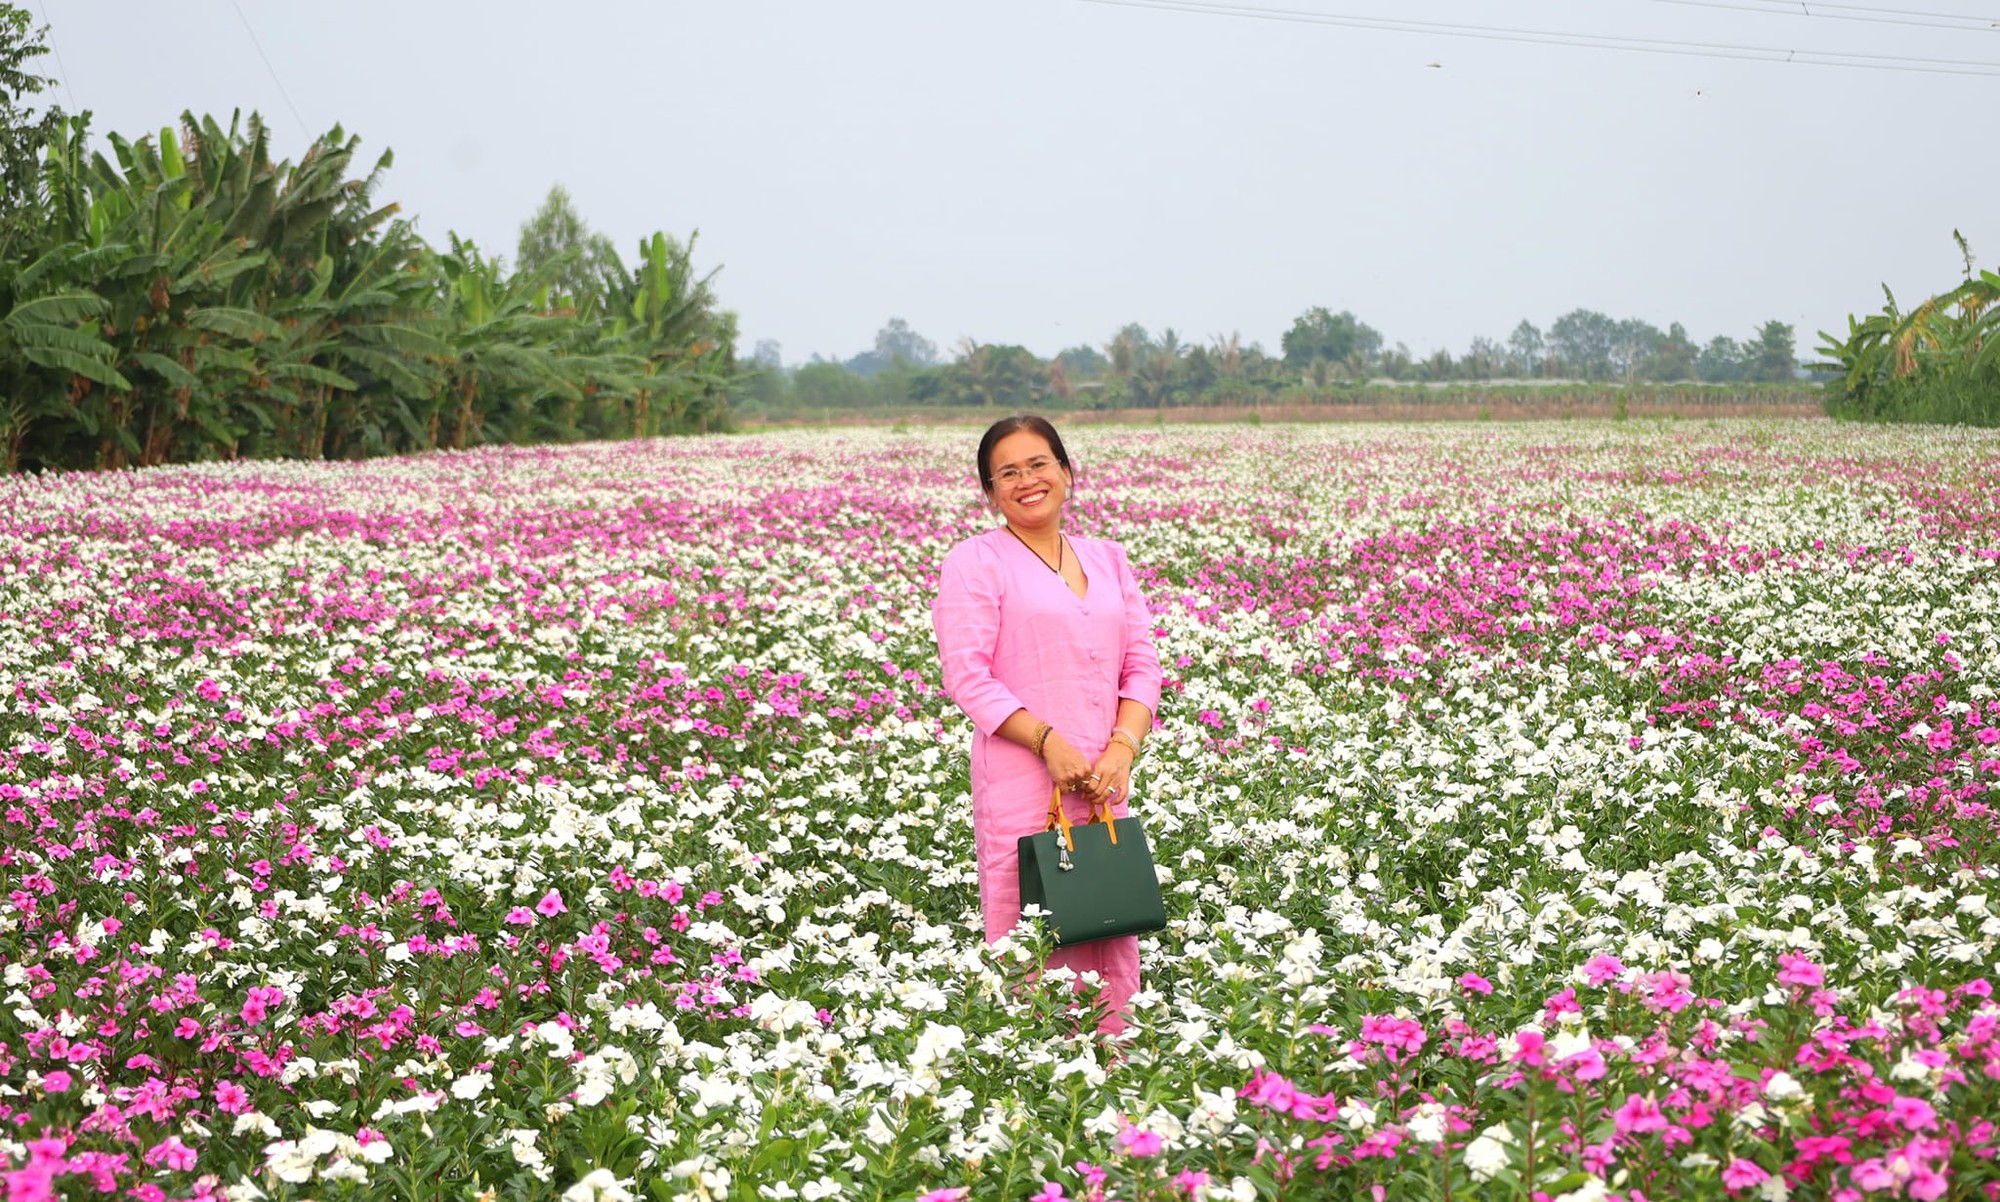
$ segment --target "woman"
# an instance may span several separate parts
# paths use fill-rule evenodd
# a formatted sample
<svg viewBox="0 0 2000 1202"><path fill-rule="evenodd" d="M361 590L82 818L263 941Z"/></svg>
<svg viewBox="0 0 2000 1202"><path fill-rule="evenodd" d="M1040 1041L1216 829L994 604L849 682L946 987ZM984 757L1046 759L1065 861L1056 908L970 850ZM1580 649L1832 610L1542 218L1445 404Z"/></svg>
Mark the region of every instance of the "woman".
<svg viewBox="0 0 2000 1202"><path fill-rule="evenodd" d="M945 558L933 614L946 691L972 720L971 777L976 854L986 938L991 943L1012 931L1020 917L1017 839L1045 829L1053 782L1074 822L1107 804L1118 817L1128 812L1131 767L1149 733L1163 680L1151 641L1149 614L1124 551L1117 543L1065 535L1062 512L1073 490L1074 472L1060 437L1046 418L1016 415L993 424L979 443L976 466L985 498L1005 524L959 543ZM1101 976L1102 1032L1122 1032L1126 1004L1139 985L1138 939L1129 935L1056 950L1047 963Z"/></svg>

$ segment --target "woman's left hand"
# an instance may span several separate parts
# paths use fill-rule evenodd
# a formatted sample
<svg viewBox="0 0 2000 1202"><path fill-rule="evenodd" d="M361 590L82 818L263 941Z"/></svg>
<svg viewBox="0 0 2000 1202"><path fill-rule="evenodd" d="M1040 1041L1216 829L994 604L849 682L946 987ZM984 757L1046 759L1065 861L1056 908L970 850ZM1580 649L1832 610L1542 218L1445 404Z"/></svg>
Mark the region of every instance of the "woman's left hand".
<svg viewBox="0 0 2000 1202"><path fill-rule="evenodd" d="M1095 782L1087 782L1083 791L1093 806L1102 805L1108 807L1129 799L1132 758L1130 751L1121 744L1113 743L1103 751L1091 767L1096 778Z"/></svg>

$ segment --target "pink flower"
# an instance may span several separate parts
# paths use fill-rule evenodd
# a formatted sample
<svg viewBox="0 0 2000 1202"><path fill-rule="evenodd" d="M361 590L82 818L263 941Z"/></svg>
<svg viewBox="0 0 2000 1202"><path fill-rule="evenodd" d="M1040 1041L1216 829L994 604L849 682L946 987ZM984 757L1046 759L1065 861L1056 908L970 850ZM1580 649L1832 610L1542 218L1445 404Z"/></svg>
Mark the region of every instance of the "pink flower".
<svg viewBox="0 0 2000 1202"><path fill-rule="evenodd" d="M42 1085L43 1091L50 1094L67 1092L73 1086L73 1077L66 1071L57 1070L44 1075Z"/></svg>
<svg viewBox="0 0 2000 1202"><path fill-rule="evenodd" d="M1173 1178L1174 1186L1192 1197L1208 1183L1209 1177L1206 1172L1191 1170L1183 1170Z"/></svg>
<svg viewBox="0 0 2000 1202"><path fill-rule="evenodd" d="M1619 1135L1631 1135L1663 1130L1669 1125L1657 1104L1651 1099L1634 1094L1628 1096L1626 1102L1613 1113L1614 1126Z"/></svg>
<svg viewBox="0 0 2000 1202"><path fill-rule="evenodd" d="M186 1171L192 1169L196 1162L196 1152L177 1137L170 1137L146 1152L143 1157L145 1163L155 1166L163 1166L174 1171Z"/></svg>
<svg viewBox="0 0 2000 1202"><path fill-rule="evenodd" d="M942 1188L920 1195L915 1202L961 1202L970 1192L969 1187L954 1187Z"/></svg>
<svg viewBox="0 0 2000 1202"><path fill-rule="evenodd" d="M1414 1020L1380 1015L1366 1015L1362 1021L1359 1036L1362 1041L1380 1044L1392 1050L1400 1049L1413 1054L1421 1050L1427 1038L1421 1023Z"/></svg>
<svg viewBox="0 0 2000 1202"><path fill-rule="evenodd" d="M1279 1074L1258 1070L1253 1073L1251 1081L1239 1091L1239 1095L1251 1101L1253 1105L1261 1106L1281 1114L1290 1112L1298 1096L1297 1090L1286 1078Z"/></svg>
<svg viewBox="0 0 2000 1202"><path fill-rule="evenodd" d="M544 917L551 918L569 911L558 890L552 889L535 905L535 910Z"/></svg>
<svg viewBox="0 0 2000 1202"><path fill-rule="evenodd" d="M1027 1202L1064 1202L1065 1196L1063 1188L1060 1184L1052 1181L1045 1181L1042 1190L1030 1198Z"/></svg>
<svg viewBox="0 0 2000 1202"><path fill-rule="evenodd" d="M1544 1035L1541 1031L1529 1029L1518 1032L1515 1037L1516 1050L1512 1058L1512 1062L1535 1066L1541 1066L1545 1061L1544 1051L1546 1040Z"/></svg>
<svg viewBox="0 0 2000 1202"><path fill-rule="evenodd" d="M1723 1184L1732 1192L1758 1185L1769 1177L1769 1173L1754 1162L1739 1157L1732 1160L1723 1170L1721 1177Z"/></svg>
<svg viewBox="0 0 2000 1202"><path fill-rule="evenodd" d="M249 1095L245 1088L233 1081L223 1081L216 1084L212 1092L218 1108L226 1113L239 1114L249 1109Z"/></svg>
<svg viewBox="0 0 2000 1202"><path fill-rule="evenodd" d="M1600 1052L1592 1046L1575 1053L1559 1061L1556 1066L1578 1081L1591 1081L1601 1079L1607 1075L1607 1066Z"/></svg>
<svg viewBox="0 0 2000 1202"><path fill-rule="evenodd" d="M1802 953L1782 953L1778 958L1781 969L1776 978L1778 984L1806 988L1819 988L1825 984L1824 970Z"/></svg>
<svg viewBox="0 0 2000 1202"><path fill-rule="evenodd" d="M1919 1202L1934 1202L1946 1194L1949 1184L1947 1178L1926 1164L1918 1163L1911 1173L1908 1184L1908 1195Z"/></svg>
<svg viewBox="0 0 2000 1202"><path fill-rule="evenodd" d="M511 909L503 919L504 923L512 925L532 925L535 920L534 913L525 907L516 906Z"/></svg>
<svg viewBox="0 0 2000 1202"><path fill-rule="evenodd" d="M1136 1158L1150 1158L1159 1154L1163 1148L1163 1138L1155 1133L1138 1129L1128 1124L1118 1133L1118 1139L1127 1155Z"/></svg>
<svg viewBox="0 0 2000 1202"><path fill-rule="evenodd" d="M1600 986L1620 978L1628 971L1627 966L1615 956L1601 954L1592 957L1584 966L1585 979L1593 986Z"/></svg>
<svg viewBox="0 0 2000 1202"><path fill-rule="evenodd" d="M1905 1130L1913 1132L1929 1129L1937 1124L1936 1112L1930 1104L1919 1099L1898 1096L1890 1105L1890 1118Z"/></svg>
<svg viewBox="0 0 2000 1202"><path fill-rule="evenodd" d="M1476 974L1468 972L1457 979L1457 984L1469 994L1482 995L1492 994L1494 986L1487 980Z"/></svg>

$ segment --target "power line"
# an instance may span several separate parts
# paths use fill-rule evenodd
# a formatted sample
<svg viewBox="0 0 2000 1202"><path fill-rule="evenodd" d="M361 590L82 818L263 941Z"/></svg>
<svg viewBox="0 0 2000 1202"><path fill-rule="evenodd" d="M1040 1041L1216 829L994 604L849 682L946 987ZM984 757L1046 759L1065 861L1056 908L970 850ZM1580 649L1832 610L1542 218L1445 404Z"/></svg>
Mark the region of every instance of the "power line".
<svg viewBox="0 0 2000 1202"><path fill-rule="evenodd" d="M2000 22L1981 17L1877 8L1870 6L1818 3L1802 3L1797 0L1752 0L1751 4L1728 2L1724 0L1652 0L1652 2L1774 16L1785 16L1872 23L1915 28L1931 28L1962 32L2000 32ZM1769 4L1775 7L1754 7L1755 3Z"/></svg>
<svg viewBox="0 0 2000 1202"><path fill-rule="evenodd" d="M1421 33L1480 40L1618 50L1706 58L1981 77L2000 77L2000 62L1747 46L1734 44L1509 28L1395 18L1372 18L1196 0L1082 0L1099 5L1394 32Z"/></svg>
<svg viewBox="0 0 2000 1202"><path fill-rule="evenodd" d="M250 23L238 0L231 0L232 5L285 103L299 125L302 134L310 141L313 136L298 109L287 92L282 81Z"/></svg>
<svg viewBox="0 0 2000 1202"><path fill-rule="evenodd" d="M80 112L77 108L67 71L54 30L53 24L48 20L44 5L38 1L36 10L48 35L50 47L55 56L58 68L62 75L61 84L73 111Z"/></svg>

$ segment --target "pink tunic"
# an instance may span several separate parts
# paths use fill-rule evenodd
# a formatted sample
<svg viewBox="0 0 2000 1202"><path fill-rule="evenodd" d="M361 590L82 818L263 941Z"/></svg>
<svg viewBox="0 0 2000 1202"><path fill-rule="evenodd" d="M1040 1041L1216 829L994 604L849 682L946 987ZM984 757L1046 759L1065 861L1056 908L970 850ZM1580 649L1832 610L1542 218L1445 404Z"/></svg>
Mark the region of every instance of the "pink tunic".
<svg viewBox="0 0 2000 1202"><path fill-rule="evenodd" d="M933 615L946 691L974 722L970 774L981 906L989 943L1012 931L1020 917L1017 838L1045 829L1052 781L1043 763L1028 749L993 734L1015 711L1024 708L1053 727L1090 762L1108 745L1121 697L1158 711L1162 671L1151 643L1151 618L1123 548L1111 541L1072 537L1068 541L1089 582L1081 598L1044 561L1005 528L997 528L957 544L944 559ZM1098 973L1104 981L1105 1031L1122 1030L1122 1011L1139 983L1137 938L1123 937L1056 951L1048 964ZM1073 794L1063 798L1072 821L1085 820L1089 808ZM1119 798L1113 812L1126 814L1126 798Z"/></svg>

